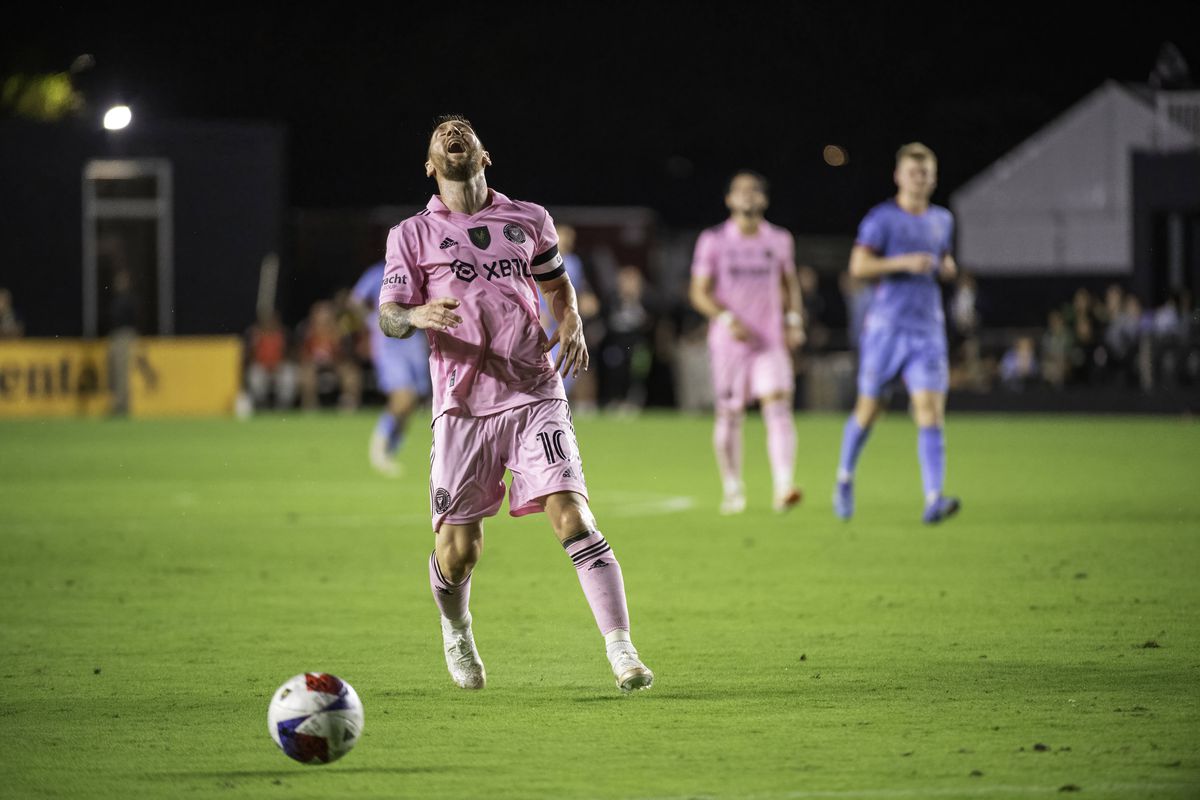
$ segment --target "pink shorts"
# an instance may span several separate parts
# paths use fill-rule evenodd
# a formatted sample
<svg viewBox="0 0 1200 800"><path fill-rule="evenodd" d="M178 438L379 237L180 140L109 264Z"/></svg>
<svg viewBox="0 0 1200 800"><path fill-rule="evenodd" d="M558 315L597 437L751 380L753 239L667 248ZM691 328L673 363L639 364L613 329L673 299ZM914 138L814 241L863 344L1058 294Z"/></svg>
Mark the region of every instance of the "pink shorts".
<svg viewBox="0 0 1200 800"><path fill-rule="evenodd" d="M791 394L794 390L794 376L790 354L784 347L755 351L739 348L710 348L715 403L719 409L741 410L745 408L752 398L760 398L782 392Z"/></svg>
<svg viewBox="0 0 1200 800"><path fill-rule="evenodd" d="M443 523L464 524L497 514L505 494L504 472L506 467L512 476L509 497L510 516L519 516L542 511L545 496L562 491L572 491L587 497L586 485L568 403L556 400L543 400L490 415L475 417L446 413L434 420L430 475L430 495L433 530L438 531Z"/></svg>

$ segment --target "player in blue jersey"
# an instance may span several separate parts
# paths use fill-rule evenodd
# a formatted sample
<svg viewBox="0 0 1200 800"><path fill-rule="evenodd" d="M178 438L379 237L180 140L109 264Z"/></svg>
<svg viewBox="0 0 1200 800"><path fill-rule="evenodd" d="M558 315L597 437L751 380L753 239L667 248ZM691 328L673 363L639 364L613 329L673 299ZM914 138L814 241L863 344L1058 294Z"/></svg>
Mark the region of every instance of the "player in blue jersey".
<svg viewBox="0 0 1200 800"><path fill-rule="evenodd" d="M371 355L378 388L387 398L387 406L381 415L370 439L369 458L372 466L385 475L396 476L400 471L395 457L402 443L408 418L421 399L430 394L429 352L425 335L400 339L390 338L383 334L377 322L380 291L385 272L385 262L381 261L367 269L352 290L352 296L368 310L367 327L370 332Z"/></svg>
<svg viewBox="0 0 1200 800"><path fill-rule="evenodd" d="M921 143L909 143L898 150L894 178L899 191L895 197L871 209L860 224L849 264L852 277L876 282L861 334L857 401L853 413L846 422L833 500L836 515L847 521L854 512L853 480L857 460L881 409L880 394L885 384L900 375L910 393L913 417L918 427L918 451L924 494L924 523L937 523L957 513L961 501L943 494L945 468L944 415L949 372L944 315L939 281L953 281L958 269L951 252L954 220L950 210L930 203L937 179L937 159L931 150Z"/></svg>

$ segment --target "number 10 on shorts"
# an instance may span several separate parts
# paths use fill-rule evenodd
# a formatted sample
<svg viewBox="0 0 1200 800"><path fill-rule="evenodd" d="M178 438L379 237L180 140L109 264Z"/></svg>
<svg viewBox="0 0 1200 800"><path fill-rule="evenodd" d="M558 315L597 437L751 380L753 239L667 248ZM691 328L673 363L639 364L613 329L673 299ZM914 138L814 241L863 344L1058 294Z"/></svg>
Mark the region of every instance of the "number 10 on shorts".
<svg viewBox="0 0 1200 800"><path fill-rule="evenodd" d="M559 429L553 431L539 432L537 436L542 445L548 464L553 464L558 460L568 461L569 457L565 451L563 445L565 434L564 430Z"/></svg>

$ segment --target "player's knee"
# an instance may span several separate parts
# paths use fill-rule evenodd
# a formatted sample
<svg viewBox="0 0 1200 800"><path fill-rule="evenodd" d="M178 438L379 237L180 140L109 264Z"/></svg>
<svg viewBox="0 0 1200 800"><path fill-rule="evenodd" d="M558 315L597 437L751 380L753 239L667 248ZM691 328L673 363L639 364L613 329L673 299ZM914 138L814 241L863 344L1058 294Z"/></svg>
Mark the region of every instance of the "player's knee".
<svg viewBox="0 0 1200 800"><path fill-rule="evenodd" d="M935 409L927 406L915 407L913 416L916 423L919 427L932 427L940 425L941 421Z"/></svg>
<svg viewBox="0 0 1200 800"><path fill-rule="evenodd" d="M744 408L721 404L716 408L716 415L719 421L736 424L740 423L745 413Z"/></svg>
<svg viewBox="0 0 1200 800"><path fill-rule="evenodd" d="M856 403L854 413L856 420L860 427L865 428L871 426L877 419L880 413L880 405L877 399L865 397L860 395Z"/></svg>
<svg viewBox="0 0 1200 800"><path fill-rule="evenodd" d="M791 404L791 394L782 391L763 396L760 400L760 404L764 409L769 406L779 405L785 408L790 408Z"/></svg>
<svg viewBox="0 0 1200 800"><path fill-rule="evenodd" d="M389 399L390 411L395 415L402 416L406 416L414 410L416 403L416 399L415 395L409 392L399 392L393 394Z"/></svg>
<svg viewBox="0 0 1200 800"><path fill-rule="evenodd" d="M586 530L590 530L596 528L596 522L585 499L575 492L560 492L548 496L545 501L546 511L552 526L560 541Z"/></svg>
<svg viewBox="0 0 1200 800"><path fill-rule="evenodd" d="M928 427L943 427L944 423L944 414L940 413L935 409L930 409L916 415L916 421L919 427L925 428Z"/></svg>
<svg viewBox="0 0 1200 800"><path fill-rule="evenodd" d="M453 582L460 582L471 573L478 561L481 553L481 547L478 542L464 545L453 544L438 553L438 559L446 578Z"/></svg>
<svg viewBox="0 0 1200 800"><path fill-rule="evenodd" d="M447 579L454 582L462 581L473 569L479 560L482 550L482 538L471 534L467 529L443 530L437 542L437 555L438 561Z"/></svg>
<svg viewBox="0 0 1200 800"><path fill-rule="evenodd" d="M913 418L919 427L941 427L944 422L944 399L935 393L928 393L922 392L913 397Z"/></svg>

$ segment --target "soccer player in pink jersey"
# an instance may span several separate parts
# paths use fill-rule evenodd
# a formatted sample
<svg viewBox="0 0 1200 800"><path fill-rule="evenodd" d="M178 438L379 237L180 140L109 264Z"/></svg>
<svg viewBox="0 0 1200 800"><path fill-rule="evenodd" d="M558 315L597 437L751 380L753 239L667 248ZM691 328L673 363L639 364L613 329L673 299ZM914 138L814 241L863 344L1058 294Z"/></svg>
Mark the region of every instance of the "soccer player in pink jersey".
<svg viewBox="0 0 1200 800"><path fill-rule="evenodd" d="M768 451L773 478L775 511L786 511L801 501L801 491L793 484L796 441L792 410L794 378L789 350L800 347L805 340L801 293L794 263L794 241L789 231L766 222L764 215L768 205L767 182L761 175L745 169L732 177L725 200L731 216L724 224L705 230L696 242L690 296L693 306L710 320L708 340L715 399L714 446L724 493L720 509L723 514L741 513L746 505L742 471L742 422L747 404L757 397L766 425Z"/></svg>
<svg viewBox="0 0 1200 800"><path fill-rule="evenodd" d="M388 236L379 325L387 336L402 338L424 329L430 341L434 415L430 489L435 547L429 561L430 584L441 618L447 667L454 682L464 689L482 689L487 679L473 636L469 602L472 572L483 546L482 519L497 514L505 494L504 469L510 471L509 514L519 516L544 511L575 569L601 633L617 685L623 692L648 688L654 679L632 643L621 567L589 508L581 459L559 370L576 375L589 364L575 292L565 272L552 218L542 206L510 199L487 186L484 169L493 163L468 120L455 115L440 118L427 147L426 174L436 179L439 191L423 211L392 229ZM539 325L539 288L558 325L552 341ZM560 352L553 363L548 353L557 343Z"/></svg>

